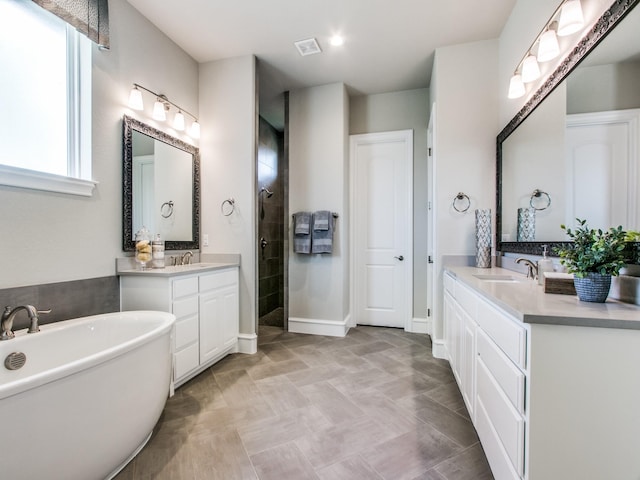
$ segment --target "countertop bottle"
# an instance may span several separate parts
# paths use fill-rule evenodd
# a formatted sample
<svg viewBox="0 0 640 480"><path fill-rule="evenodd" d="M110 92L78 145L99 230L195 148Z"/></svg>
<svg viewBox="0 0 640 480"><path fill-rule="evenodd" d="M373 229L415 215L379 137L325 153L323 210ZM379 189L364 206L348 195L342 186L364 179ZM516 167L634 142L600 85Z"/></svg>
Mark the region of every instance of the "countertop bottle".
<svg viewBox="0 0 640 480"><path fill-rule="evenodd" d="M543 249L543 258L539 260L537 264L538 268L538 284L544 285L544 272L553 272L554 268L553 261L547 257L547 251L548 245L542 245Z"/></svg>
<svg viewBox="0 0 640 480"><path fill-rule="evenodd" d="M152 268L165 268L165 246L164 241L160 239L160 234L157 234L155 239L152 242Z"/></svg>

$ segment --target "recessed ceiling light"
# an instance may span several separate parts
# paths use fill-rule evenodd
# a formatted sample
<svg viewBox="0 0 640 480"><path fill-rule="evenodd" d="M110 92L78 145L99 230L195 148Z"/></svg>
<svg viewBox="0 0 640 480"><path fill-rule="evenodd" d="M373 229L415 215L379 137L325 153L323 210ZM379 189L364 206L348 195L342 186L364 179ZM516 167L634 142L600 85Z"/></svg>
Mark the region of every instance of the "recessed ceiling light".
<svg viewBox="0 0 640 480"><path fill-rule="evenodd" d="M294 44L301 55L304 56L316 54L322 51L319 46L315 38L306 39L294 42Z"/></svg>
<svg viewBox="0 0 640 480"><path fill-rule="evenodd" d="M342 36L338 35L334 35L330 40L330 44L334 46L340 46L344 44L344 39Z"/></svg>

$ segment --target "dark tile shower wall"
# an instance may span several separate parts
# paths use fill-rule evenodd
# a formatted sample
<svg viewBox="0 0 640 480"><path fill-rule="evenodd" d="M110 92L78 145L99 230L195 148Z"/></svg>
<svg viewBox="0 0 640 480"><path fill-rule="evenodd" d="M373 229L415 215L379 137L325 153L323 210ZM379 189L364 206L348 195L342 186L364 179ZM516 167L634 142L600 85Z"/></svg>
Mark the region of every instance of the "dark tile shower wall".
<svg viewBox="0 0 640 480"><path fill-rule="evenodd" d="M51 313L40 315L40 323L45 324L80 317L119 311L120 301L118 276L98 278L30 286L0 289L0 308L7 306L32 305L41 310L52 309ZM23 310L16 317L14 324L14 330L27 328L29 320Z"/></svg>
<svg viewBox="0 0 640 480"><path fill-rule="evenodd" d="M270 325L283 326L283 320L282 315L267 315L284 306L284 197L284 187L283 134L274 129L267 121L260 117L259 134L258 169L258 189L266 187L274 193L269 199L265 193L259 194L258 205L258 212L259 218L258 233L259 239L264 238L268 243L265 249L259 248L258 266L259 270L259 317ZM272 164L275 158L276 165Z"/></svg>

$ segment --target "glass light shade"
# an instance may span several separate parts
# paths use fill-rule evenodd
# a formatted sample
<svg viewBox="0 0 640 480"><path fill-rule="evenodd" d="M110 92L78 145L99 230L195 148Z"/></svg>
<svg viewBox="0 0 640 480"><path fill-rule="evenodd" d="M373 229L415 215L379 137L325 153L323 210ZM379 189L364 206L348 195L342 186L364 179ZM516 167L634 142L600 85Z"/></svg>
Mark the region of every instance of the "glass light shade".
<svg viewBox="0 0 640 480"><path fill-rule="evenodd" d="M166 120L166 116L164 103L159 100L155 101L153 111L152 118L159 121L164 121Z"/></svg>
<svg viewBox="0 0 640 480"><path fill-rule="evenodd" d="M142 93L136 86L130 91L129 102L129 107L135 110L143 110L144 106L143 105Z"/></svg>
<svg viewBox="0 0 640 480"><path fill-rule="evenodd" d="M174 130L175 129L179 131L183 131L185 128L185 121L184 116L181 111L178 111L175 115L173 123Z"/></svg>
<svg viewBox="0 0 640 480"><path fill-rule="evenodd" d="M200 124L196 121L194 121L190 129L190 136L193 138L199 139L200 137Z"/></svg>
<svg viewBox="0 0 640 480"><path fill-rule="evenodd" d="M560 15L558 30L558 35L563 36L571 35L584 27L584 19L582 10L580 0L568 0L562 7Z"/></svg>
<svg viewBox="0 0 640 480"><path fill-rule="evenodd" d="M508 98L513 99L522 97L525 93L525 87L520 74L514 74L510 81L508 94Z"/></svg>
<svg viewBox="0 0 640 480"><path fill-rule="evenodd" d="M549 61L555 58L559 55L560 51L558 42L556 34L554 30L550 29L543 33L539 41L537 57L538 62L544 62Z"/></svg>
<svg viewBox="0 0 640 480"><path fill-rule="evenodd" d="M524 60L522 66L522 72L521 74L523 83L528 83L533 81L539 78L541 74L537 60L535 56L529 54Z"/></svg>

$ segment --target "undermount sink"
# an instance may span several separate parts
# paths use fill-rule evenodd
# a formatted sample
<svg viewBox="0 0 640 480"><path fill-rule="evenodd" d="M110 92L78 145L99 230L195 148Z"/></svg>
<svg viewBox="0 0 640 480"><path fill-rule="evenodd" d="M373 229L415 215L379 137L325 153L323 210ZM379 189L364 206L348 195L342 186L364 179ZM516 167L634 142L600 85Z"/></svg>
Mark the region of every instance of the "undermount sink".
<svg viewBox="0 0 640 480"><path fill-rule="evenodd" d="M511 275L492 274L474 274L473 276L478 279L482 281L489 282L514 283L518 282L521 280Z"/></svg>

